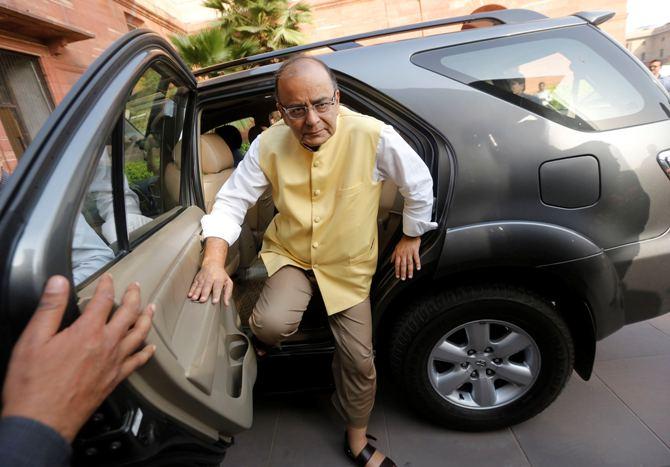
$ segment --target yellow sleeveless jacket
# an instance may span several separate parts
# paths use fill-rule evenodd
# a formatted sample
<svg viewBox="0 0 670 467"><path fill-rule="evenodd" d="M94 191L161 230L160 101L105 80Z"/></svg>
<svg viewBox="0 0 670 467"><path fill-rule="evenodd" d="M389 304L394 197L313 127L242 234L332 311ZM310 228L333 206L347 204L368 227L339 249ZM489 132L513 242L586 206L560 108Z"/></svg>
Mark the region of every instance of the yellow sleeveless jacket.
<svg viewBox="0 0 670 467"><path fill-rule="evenodd" d="M312 152L303 147L283 122L275 124L261 135L259 150L260 167L272 185L273 199L278 212L265 232L261 255L270 276L286 264L313 270L329 316L364 301L369 294L371 282L377 263L377 216L382 184L373 180L377 148L383 123L340 106L335 134L316 151Z"/></svg>

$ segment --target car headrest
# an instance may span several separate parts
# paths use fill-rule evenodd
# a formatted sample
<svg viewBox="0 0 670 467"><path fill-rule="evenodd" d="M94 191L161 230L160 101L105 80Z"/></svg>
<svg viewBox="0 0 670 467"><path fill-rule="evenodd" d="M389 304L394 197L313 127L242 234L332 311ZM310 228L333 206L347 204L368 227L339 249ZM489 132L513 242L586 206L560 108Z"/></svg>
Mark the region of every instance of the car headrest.
<svg viewBox="0 0 670 467"><path fill-rule="evenodd" d="M201 162L201 168L204 174L209 174L218 173L224 170L229 169L234 167L234 161L232 153L229 147L221 137L214 133L202 134L200 140Z"/></svg>
<svg viewBox="0 0 670 467"><path fill-rule="evenodd" d="M234 167L234 161L232 153L229 147L221 137L215 134L202 134L200 140L201 162L201 169L204 174L214 174ZM177 168L181 171L181 139L175 145L172 156Z"/></svg>

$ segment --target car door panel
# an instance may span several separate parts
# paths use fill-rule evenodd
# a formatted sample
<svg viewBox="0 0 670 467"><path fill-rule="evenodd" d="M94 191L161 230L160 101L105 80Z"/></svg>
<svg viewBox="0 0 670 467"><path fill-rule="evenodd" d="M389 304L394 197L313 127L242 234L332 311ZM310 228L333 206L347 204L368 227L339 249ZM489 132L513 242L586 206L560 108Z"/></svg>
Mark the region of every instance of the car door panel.
<svg viewBox="0 0 670 467"><path fill-rule="evenodd" d="M46 279L55 273L72 278L72 253L73 231L101 156L112 135L123 121L125 104L137 82L150 67L158 66L169 74L171 80L186 89L187 103L183 130L176 133L183 144L181 188L180 206L161 214L123 239L126 228L118 228L120 242L108 246L115 248L115 258L74 290L64 324L72 321L91 296L102 270L107 270L114 277L117 305L128 284L137 281L141 284L143 305L154 301L157 306L155 321L146 342L157 346L156 354L142 370L129 378L126 385L134 400L160 412L160 420L171 420L200 439L215 441L248 428L252 421L252 389L256 373L256 362L246 337L239 330L239 322L234 306L192 303L185 297L201 260L200 220L203 210L190 204L196 202L195 182L187 178L196 172L193 113L196 83L193 76L166 41L149 31L134 31L116 42L90 67L51 116L26 152L10 183L0 198L0 235L8 249L0 260L3 278L0 299L5 339L2 348L2 364L6 364L11 347L35 308ZM122 198L124 172L117 169L114 196ZM115 201L114 212L120 226L126 209ZM124 155L118 144L109 153L115 161ZM102 430L96 436L102 444L111 436ZM232 273L236 265L232 262L225 267ZM182 443L191 443L192 439L181 437Z"/></svg>
<svg viewBox="0 0 670 467"><path fill-rule="evenodd" d="M142 304L156 303L152 330L147 341L157 346L156 353L147 365L129 378L128 384L161 411L215 440L220 434L232 435L250 427L252 420L252 400L251 391L256 375L256 362L247 338L239 331L236 307L219 304L191 302L186 296L199 266L201 254L200 219L204 213L197 207L189 207L147 240L143 242L108 270L115 280L116 303L120 303L123 292L128 285L136 281L141 284ZM84 306L93 294L98 280L86 285L78 294L80 306Z"/></svg>

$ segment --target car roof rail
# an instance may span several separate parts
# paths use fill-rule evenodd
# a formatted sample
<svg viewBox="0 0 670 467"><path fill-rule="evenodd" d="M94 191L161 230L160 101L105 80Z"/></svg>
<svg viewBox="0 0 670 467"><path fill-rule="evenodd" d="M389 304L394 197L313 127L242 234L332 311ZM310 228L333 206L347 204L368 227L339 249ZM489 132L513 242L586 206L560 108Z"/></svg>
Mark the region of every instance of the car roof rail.
<svg viewBox="0 0 670 467"><path fill-rule="evenodd" d="M595 26L597 26L609 20L614 17L616 13L612 11L581 11L574 14L570 16L575 16L580 18Z"/></svg>
<svg viewBox="0 0 670 467"><path fill-rule="evenodd" d="M268 52L205 67L194 71L194 75L199 76L221 71L239 66L265 62L288 57L295 54L322 48L329 48L334 51L349 49L362 46L357 41L421 30L484 19L491 19L503 24L523 23L548 18L544 15L527 9L507 9L428 21L414 24L383 29L331 39L316 42Z"/></svg>

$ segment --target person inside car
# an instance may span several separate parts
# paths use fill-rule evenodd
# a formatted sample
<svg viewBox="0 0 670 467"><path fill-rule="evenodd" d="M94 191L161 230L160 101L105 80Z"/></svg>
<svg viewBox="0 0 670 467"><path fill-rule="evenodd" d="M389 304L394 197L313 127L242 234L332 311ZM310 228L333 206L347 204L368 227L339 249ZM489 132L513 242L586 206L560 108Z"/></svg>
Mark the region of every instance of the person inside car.
<svg viewBox="0 0 670 467"><path fill-rule="evenodd" d="M243 161L219 192L212 213L202 218L203 235L206 239L204 258L187 296L204 303L212 294L214 304L222 297L227 306L234 285L224 268L228 247L237 240L246 211L270 185L278 213L266 231L260 254L269 276L249 320L259 355L297 331L303 314L316 287L322 295L336 344L333 371L336 387L333 403L346 422L345 451L360 466L396 465L367 442L366 431L375 396L376 374L373 360L370 287L377 263L377 216L382 180L394 180L405 200L403 215L403 235L392 255L396 277L402 280L411 279L420 266L419 249L422 234L438 226L431 219L433 197L432 178L424 162L393 128L376 119L356 113L339 105L340 95L334 74L324 63L311 57L297 56L283 63L275 74L275 98L283 119L263 132L253 143Z"/></svg>
<svg viewBox="0 0 670 467"><path fill-rule="evenodd" d="M670 77L666 76L662 76L661 73L662 61L659 59L655 59L648 62L648 67L652 74L663 86L666 91L670 92Z"/></svg>
<svg viewBox="0 0 670 467"><path fill-rule="evenodd" d="M120 382L149 360L155 351L155 346L142 344L149 332L155 306L151 304L141 311L139 286L136 282L126 289L121 305L110 318L114 302L114 288L111 276L105 274L101 278L92 297L81 316L67 328L58 332L68 301L70 284L64 276L53 276L47 282L37 308L13 349L2 391L2 411L0 421L0 457L2 465L15 467L68 466L71 454L70 444L79 430L95 410Z"/></svg>

